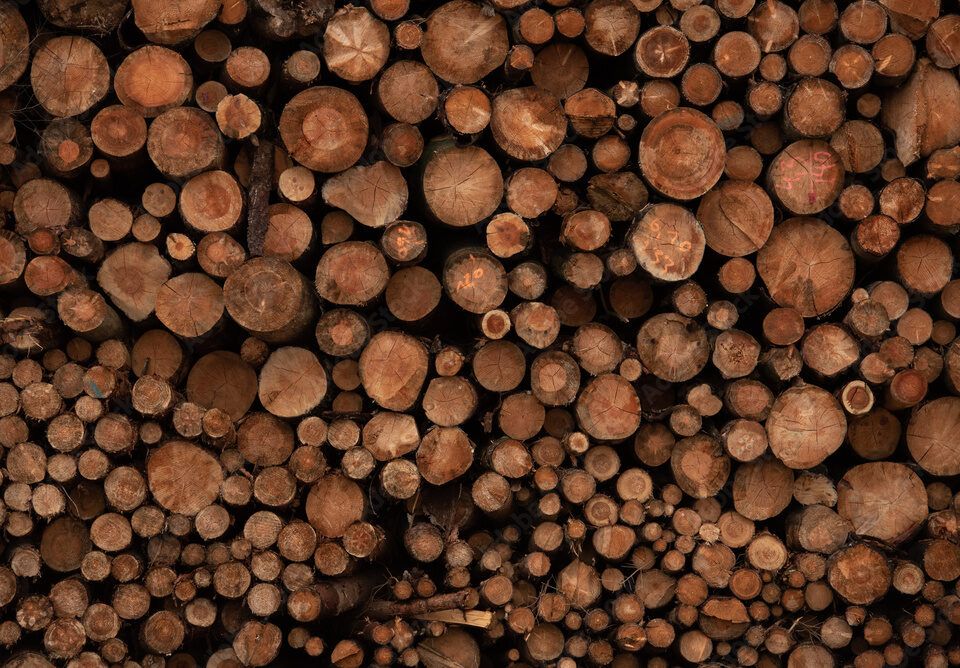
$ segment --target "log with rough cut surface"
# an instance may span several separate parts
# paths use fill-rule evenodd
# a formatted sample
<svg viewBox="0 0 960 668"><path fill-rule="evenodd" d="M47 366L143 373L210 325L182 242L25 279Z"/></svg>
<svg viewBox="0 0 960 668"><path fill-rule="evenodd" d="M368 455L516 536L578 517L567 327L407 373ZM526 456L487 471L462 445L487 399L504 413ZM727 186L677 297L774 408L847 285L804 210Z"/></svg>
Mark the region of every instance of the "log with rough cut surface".
<svg viewBox="0 0 960 668"><path fill-rule="evenodd" d="M953 280L960 152L957 14L934 0L711 0L443 0L299 1L261 0L42 0L0 6L0 530L0 645L3 665L268 666L312 660L342 668L389 665L476 668L486 664L668 668L672 663L757 666L954 665L960 571L954 479L960 472L960 281Z"/></svg>

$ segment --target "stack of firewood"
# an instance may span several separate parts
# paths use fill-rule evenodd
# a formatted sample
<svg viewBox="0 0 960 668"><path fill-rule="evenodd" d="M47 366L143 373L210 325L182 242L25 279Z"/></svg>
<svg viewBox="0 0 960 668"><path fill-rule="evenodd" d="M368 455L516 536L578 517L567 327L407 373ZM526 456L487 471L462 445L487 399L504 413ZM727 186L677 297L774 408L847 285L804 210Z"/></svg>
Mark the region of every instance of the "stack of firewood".
<svg viewBox="0 0 960 668"><path fill-rule="evenodd" d="M960 280L954 280L955 235L960 229L960 13L940 0L429 0L88 0L2 1L0 20L0 666L21 668L285 666L308 660L341 668L423 665L430 668L723 665L801 668L960 665L960 487Z"/></svg>

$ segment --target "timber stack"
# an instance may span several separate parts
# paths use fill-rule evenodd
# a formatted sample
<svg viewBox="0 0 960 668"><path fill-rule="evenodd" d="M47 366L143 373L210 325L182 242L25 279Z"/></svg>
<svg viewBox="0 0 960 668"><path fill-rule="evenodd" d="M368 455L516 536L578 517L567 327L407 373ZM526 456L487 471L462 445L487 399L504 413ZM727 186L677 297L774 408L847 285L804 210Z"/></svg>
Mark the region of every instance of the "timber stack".
<svg viewBox="0 0 960 668"><path fill-rule="evenodd" d="M744 666L802 668L960 665L960 280L953 278L960 218L960 13L941 0L365 0L35 0L0 6L0 667L218 668L296 665L455 668Z"/></svg>

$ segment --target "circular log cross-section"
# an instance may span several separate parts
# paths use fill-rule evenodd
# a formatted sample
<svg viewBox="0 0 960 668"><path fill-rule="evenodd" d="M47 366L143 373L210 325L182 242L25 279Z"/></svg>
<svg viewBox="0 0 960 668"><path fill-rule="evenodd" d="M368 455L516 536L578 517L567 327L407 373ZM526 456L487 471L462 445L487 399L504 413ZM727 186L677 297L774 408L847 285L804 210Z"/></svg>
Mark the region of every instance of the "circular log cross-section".
<svg viewBox="0 0 960 668"><path fill-rule="evenodd" d="M705 499L717 494L727 481L731 467L730 460L717 440L702 433L679 441L672 450L670 460L672 471L677 484L685 493L697 499Z"/></svg>
<svg viewBox="0 0 960 668"><path fill-rule="evenodd" d="M584 30L584 37L588 45L597 52L609 56L617 56L623 53L635 42L640 31L640 15L635 3L628 0L593 0L588 3L583 12Z"/></svg>
<svg viewBox="0 0 960 668"><path fill-rule="evenodd" d="M667 382L678 383L689 380L698 374L706 365L710 357L710 347L706 333L695 321L674 313L664 313L651 318L644 323L637 335L637 352L643 364L657 377Z"/></svg>
<svg viewBox="0 0 960 668"><path fill-rule="evenodd" d="M960 474L960 398L952 397L942 397L929 402L916 411L911 418L906 431L906 442L911 455L918 464L929 473L939 476L951 476Z"/></svg>
<svg viewBox="0 0 960 668"><path fill-rule="evenodd" d="M801 140L790 145L777 155L769 169L767 177L768 189L786 209L797 215L811 215L825 210L836 201L844 187L844 168L842 159L830 145L823 141L815 140Z"/></svg>
<svg viewBox="0 0 960 668"><path fill-rule="evenodd" d="M498 164L485 150L477 146L458 147L451 145L441 148L431 155L424 170L423 179L423 193L428 209L439 221L455 227L469 226L487 218L498 208L503 195L503 178Z"/></svg>
<svg viewBox="0 0 960 668"><path fill-rule="evenodd" d="M178 205L184 223L199 233L222 232L233 230L240 221L243 208L243 194L236 180L228 172L221 170L214 170L201 173L187 181L181 192Z"/></svg>
<svg viewBox="0 0 960 668"><path fill-rule="evenodd" d="M825 80L813 77L802 79L791 92L784 109L785 121L794 132L805 137L827 137L838 129L844 120L845 100L841 90L835 85Z"/></svg>
<svg viewBox="0 0 960 668"><path fill-rule="evenodd" d="M416 457L417 467L424 480L434 485L443 485L463 475L471 466L474 454L474 445L460 428L452 427L434 427L425 434L417 450Z"/></svg>
<svg viewBox="0 0 960 668"><path fill-rule="evenodd" d="M509 89L496 96L493 101L490 127L496 144L512 158L525 161L541 160L551 155L561 144L566 134L567 120L562 104L552 93L537 87Z"/></svg>
<svg viewBox="0 0 960 668"><path fill-rule="evenodd" d="M282 418L289 418L305 415L322 401L327 391L327 376L324 367L312 352L303 348L289 346L276 349L266 361L260 373L260 380L258 393L261 403L269 412Z"/></svg>
<svg viewBox="0 0 960 668"><path fill-rule="evenodd" d="M5 3L0 8L0 62L3 66L0 70L0 90L6 90L21 77L29 64L31 52L30 45L30 34L25 22L14 3Z"/></svg>
<svg viewBox="0 0 960 668"><path fill-rule="evenodd" d="M288 263L277 257L259 257L248 261L231 274L224 283L224 300L227 311L235 322L252 334L268 342L283 342L294 338L312 323L316 306L312 288L305 277L298 272Z"/></svg>
<svg viewBox="0 0 960 668"><path fill-rule="evenodd" d="M151 451L147 460L147 477L151 493L158 503L170 512L193 516L215 501L219 495L224 478L220 463L205 449L184 441L171 441Z"/></svg>
<svg viewBox="0 0 960 668"><path fill-rule="evenodd" d="M486 93L474 86L461 86L455 87L447 93L442 103L442 113L446 123L457 132L461 134L476 134L483 131L488 125L492 111L491 103Z"/></svg>
<svg viewBox="0 0 960 668"><path fill-rule="evenodd" d="M842 409L836 399L824 389L810 385L785 390L774 402L766 422L766 430L771 451L787 466L794 469L805 469L815 467L840 447L846 434L847 423Z"/></svg>
<svg viewBox="0 0 960 668"><path fill-rule="evenodd" d="M426 28L420 50L424 61L434 74L451 84L468 84L476 82L504 63L509 49L509 43L505 21L500 14L484 11L480 5L466 0L454 0L439 7L431 13L425 24Z"/></svg>
<svg viewBox="0 0 960 668"><path fill-rule="evenodd" d="M600 440L621 440L633 435L640 423L640 401L633 386L627 381L617 374L602 374L587 384L576 401L576 416L581 427L588 435Z"/></svg>
<svg viewBox="0 0 960 668"><path fill-rule="evenodd" d="M328 86L318 86L306 90L293 97L284 108L279 121L279 131L284 144L294 160L311 169L322 172L337 172L347 169L359 160L366 146L369 127L367 116L361 104L353 94L345 90Z"/></svg>
<svg viewBox="0 0 960 668"><path fill-rule="evenodd" d="M364 349L359 360L359 378L367 395L379 405L388 410L401 411L408 410L415 402L428 372L429 362L427 352L423 345L414 337L397 332L389 331L375 334Z"/></svg>
<svg viewBox="0 0 960 668"><path fill-rule="evenodd" d="M323 57L330 71L342 79L354 83L370 80L385 66L389 53L390 36L388 27L364 7L347 6L339 10L327 24L323 36Z"/></svg>
<svg viewBox="0 0 960 668"><path fill-rule="evenodd" d="M732 493L736 510L746 518L756 521L767 520L780 514L789 504L793 497L794 483L793 471L769 455L739 465L735 474Z"/></svg>
<svg viewBox="0 0 960 668"><path fill-rule="evenodd" d="M380 240L380 245L385 255L389 260L402 266L414 263L423 258L427 251L428 243L426 228L422 224L404 219L393 223L384 230Z"/></svg>
<svg viewBox="0 0 960 668"><path fill-rule="evenodd" d="M408 202L408 190L406 181L397 167L385 161L379 161L370 166L355 166L325 181L322 187L322 196L325 203L344 210L360 223L375 228L380 228L396 220L403 212Z"/></svg>
<svg viewBox="0 0 960 668"><path fill-rule="evenodd" d="M650 206L634 226L628 237L630 245L641 267L657 279L668 281L683 281L693 275L702 260L705 247L704 231L697 219L690 211L676 204L664 203Z"/></svg>
<svg viewBox="0 0 960 668"><path fill-rule="evenodd" d="M156 313L159 320L173 333L187 339L197 338L210 333L221 319L224 311L223 293L219 285L204 273L186 273L173 277L158 288L156 299Z"/></svg>
<svg viewBox="0 0 960 668"><path fill-rule="evenodd" d="M927 519L927 492L921 479L905 465L892 462L871 462L852 467L837 484L838 499L837 512L849 521L857 534L872 537L888 543L900 543L913 536Z"/></svg>
<svg viewBox="0 0 960 668"><path fill-rule="evenodd" d="M121 103L146 118L152 118L167 110L184 104L189 96L194 82L189 64L176 51L155 45L147 45L127 55L117 69L114 79L114 88Z"/></svg>
<svg viewBox="0 0 960 668"><path fill-rule="evenodd" d="M901 283L909 292L925 297L930 297L941 291L952 278L954 264L953 255L949 245L940 239L929 235L918 235L908 239L901 244L896 253L897 268Z"/></svg>
<svg viewBox="0 0 960 668"><path fill-rule="evenodd" d="M362 519L364 510L364 495L358 484L339 473L329 473L320 478L311 488L305 503L305 510L308 521L322 536L329 538L337 538L344 535L350 525Z"/></svg>
<svg viewBox="0 0 960 668"><path fill-rule="evenodd" d="M149 156L159 171L170 178L180 179L187 178L219 166L223 159L224 143L218 127L214 119L208 114L199 109L190 107L175 107L162 113L151 122L148 132L147 145Z"/></svg>
<svg viewBox="0 0 960 668"><path fill-rule="evenodd" d="M111 298L114 304L132 320L141 321L147 318L154 310L157 295L162 285L169 278L171 271L170 263L164 258L160 256L155 246L141 243L130 243L119 247L109 254L102 263L97 274L97 282Z"/></svg>
<svg viewBox="0 0 960 668"><path fill-rule="evenodd" d="M430 117L437 108L439 90L436 79L427 67L420 62L409 60L400 60L391 65L384 71L377 84L377 95L381 104L390 116L401 123L416 124Z"/></svg>
<svg viewBox="0 0 960 668"><path fill-rule="evenodd" d="M243 418L257 396L257 377L255 371L235 353L221 350L210 353L200 358L192 367L187 378L186 389L187 399L192 402L208 409L217 408L228 414L232 420L237 421Z"/></svg>
<svg viewBox="0 0 960 668"><path fill-rule="evenodd" d="M646 125L641 136L638 159L642 174L652 187L665 196L680 200L688 200L702 196L716 184L723 172L725 160L725 144L723 134L712 119L701 112L690 108L680 107L662 113Z"/></svg>
<svg viewBox="0 0 960 668"><path fill-rule="evenodd" d="M52 115L58 117L69 117L81 114L100 101L110 88L110 72L106 59L100 49L91 41L79 36L60 36L47 40L37 51L33 58L30 75L33 92L41 106Z"/></svg>
<svg viewBox="0 0 960 668"><path fill-rule="evenodd" d="M453 253L446 260L442 276L442 283L447 294L458 306L472 313L483 314L500 306L507 294L507 277L503 266L497 258L485 250L467 248Z"/></svg>
<svg viewBox="0 0 960 668"><path fill-rule="evenodd" d="M197 0L190 2L181 1L171 2L167 0L132 0L134 19L137 27L153 43L168 45L176 45L196 36L204 26L217 17L221 4L216 0Z"/></svg>
<svg viewBox="0 0 960 668"><path fill-rule="evenodd" d="M363 305L373 300L383 292L389 278L389 269L382 253L374 245L360 241L347 241L331 247L324 253L317 265L315 283L318 294L324 299L338 305Z"/></svg>
<svg viewBox="0 0 960 668"><path fill-rule="evenodd" d="M681 31L669 26L656 26L645 31L636 42L634 57L638 68L649 77L666 78L674 77L682 72L688 61L690 53L690 46L688 40Z"/></svg>
<svg viewBox="0 0 960 668"><path fill-rule="evenodd" d="M414 266L399 270L391 278L387 285L385 292L385 298L388 308L393 315L405 322L415 322L427 317L438 305L441 298L442 286L433 273L422 267Z"/></svg>
<svg viewBox="0 0 960 668"><path fill-rule="evenodd" d="M774 226L774 209L769 196L761 187L750 181L725 180L704 195L700 202L696 216L703 228L707 245L716 252L729 257L742 257L758 251L767 241Z"/></svg>
<svg viewBox="0 0 960 668"><path fill-rule="evenodd" d="M851 289L855 274L854 256L845 237L825 222L809 217L800 217L787 220L774 228L767 242L757 254L757 270L774 301L780 306L794 308L804 317L815 317L828 312L837 306Z"/></svg>
<svg viewBox="0 0 960 668"><path fill-rule="evenodd" d="M547 45L536 54L530 73L533 83L540 88L547 90L562 99L568 98L585 86L589 73L589 65L587 57L583 50L575 44L567 42L556 42Z"/></svg>
<svg viewBox="0 0 960 668"><path fill-rule="evenodd" d="M828 562L827 575L830 586L844 599L853 605L867 605L881 598L888 591L891 581L891 570L886 558L879 550L865 543L860 543L836 553Z"/></svg>
<svg viewBox="0 0 960 668"><path fill-rule="evenodd" d="M319 349L328 355L337 356L349 356L360 351L370 337L370 325L367 320L353 309L331 309L319 317L315 331Z"/></svg>

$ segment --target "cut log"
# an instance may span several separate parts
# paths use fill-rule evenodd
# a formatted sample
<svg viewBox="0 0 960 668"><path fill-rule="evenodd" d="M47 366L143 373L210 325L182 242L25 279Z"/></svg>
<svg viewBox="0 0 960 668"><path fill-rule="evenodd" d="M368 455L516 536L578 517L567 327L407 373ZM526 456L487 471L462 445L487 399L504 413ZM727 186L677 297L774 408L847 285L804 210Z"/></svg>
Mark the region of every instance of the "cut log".
<svg viewBox="0 0 960 668"><path fill-rule="evenodd" d="M705 332L694 321L676 314L667 313L652 317L642 326L637 335L637 350L641 360L648 369L659 378L668 382L683 382L692 378L704 368L710 356L710 349Z"/></svg>
<svg viewBox="0 0 960 668"><path fill-rule="evenodd" d="M150 491L157 503L170 511L187 515L194 515L217 499L224 480L222 468L215 458L204 449L184 441L171 441L152 451L147 462L147 475Z"/></svg>
<svg viewBox="0 0 960 668"><path fill-rule="evenodd" d="M731 465L719 442L703 433L678 441L671 453L670 461L675 480L683 491L694 498L701 499L712 497L719 492L729 477Z"/></svg>
<svg viewBox="0 0 960 668"><path fill-rule="evenodd" d="M327 24L323 36L323 53L324 59L332 73L349 82L359 82L371 79L385 66L389 52L390 35L387 26L370 13L365 7L344 7L337 11Z"/></svg>
<svg viewBox="0 0 960 668"><path fill-rule="evenodd" d="M861 543L839 552L831 558L828 568L828 577L831 587L844 599L855 605L865 605L873 602L884 595L890 586L891 570L886 559L880 552L866 544Z"/></svg>
<svg viewBox="0 0 960 668"><path fill-rule="evenodd" d="M370 397L385 409L400 411L407 410L417 399L428 370L427 351L415 338L396 332L382 332L373 336L361 355L359 362L359 373L364 389Z"/></svg>
<svg viewBox="0 0 960 668"><path fill-rule="evenodd" d="M82 114L102 99L110 87L110 74L106 59L98 47L91 41L78 36L63 36L49 39L37 51L33 58L30 75L31 85L38 102L49 113L58 117L69 117Z"/></svg>
<svg viewBox="0 0 960 668"><path fill-rule="evenodd" d="M845 100L839 88L828 81L814 77L802 79L794 88L787 99L784 111L785 122L793 133L808 138L827 137L839 129L845 118ZM794 152L799 153L804 151L798 146Z"/></svg>
<svg viewBox="0 0 960 668"><path fill-rule="evenodd" d="M840 157L828 143L817 140L803 140L789 145L776 157L767 177L768 187L782 206L797 215L810 215L822 211L834 203L843 189L844 175L843 163Z"/></svg>
<svg viewBox="0 0 960 668"><path fill-rule="evenodd" d="M697 198L709 191L718 181L723 171L723 135L713 120L697 110L681 107L659 114L644 130L640 141L639 162L643 176L654 189L668 197L684 200Z"/></svg>
<svg viewBox="0 0 960 668"><path fill-rule="evenodd" d="M911 417L906 434L907 445L914 460L925 470L934 475L947 476L960 473L960 442L958 438L957 425L960 420L960 399L953 397L941 397L924 405Z"/></svg>
<svg viewBox="0 0 960 668"><path fill-rule="evenodd" d="M525 161L536 161L547 157L559 147L566 133L567 120L559 101L552 93L536 87L510 89L496 96L492 104L491 130L497 145L512 158Z"/></svg>
<svg viewBox="0 0 960 668"><path fill-rule="evenodd" d="M268 411L279 417L297 417L307 413L318 405L324 398L327 388L327 378L326 371L312 352L302 348L288 346L276 350L268 357L261 370L258 394L261 402Z"/></svg>
<svg viewBox="0 0 960 668"><path fill-rule="evenodd" d="M754 460L748 463L739 465L734 476L733 491L735 508L740 514L749 519L758 521L777 516L784 511L792 499L793 493L794 475L792 471L775 459L768 457Z"/></svg>
<svg viewBox="0 0 960 668"><path fill-rule="evenodd" d="M896 134L895 148L899 159L905 165L909 165L921 157L926 157L937 149L950 146L960 140L960 123L954 118L938 114L935 110L950 107L960 101L960 86L955 77L935 66L928 58L920 58L907 82L890 93L883 103L882 122Z"/></svg>
<svg viewBox="0 0 960 668"><path fill-rule="evenodd" d="M699 221L690 211L678 205L666 203L649 206L629 233L628 240L639 264L653 277L666 281L677 281L686 279L694 274L701 262L706 244L704 231Z"/></svg>
<svg viewBox="0 0 960 668"><path fill-rule="evenodd" d="M857 534L876 538L888 543L901 543L916 533L926 518L927 512L927 493L920 478L906 466L890 462L872 462L856 466L848 471L838 484L838 499L837 512L849 521Z"/></svg>
<svg viewBox="0 0 960 668"><path fill-rule="evenodd" d="M249 260L229 275L223 289L225 307L233 320L251 334L270 342L285 342L295 338L311 325L316 306L311 287L305 277L294 269L290 264L277 257L263 257Z"/></svg>
<svg viewBox="0 0 960 668"><path fill-rule="evenodd" d="M216 17L221 5L214 0L206 0L193 4L179 1L169 4L152 0L138 0L132 2L135 23L148 39L156 44L172 45L179 44L196 36L202 28Z"/></svg>
<svg viewBox="0 0 960 668"><path fill-rule="evenodd" d="M169 277L171 270L170 264L161 257L154 246L140 243L129 243L118 248L104 260L97 274L97 282L111 298L116 306L134 321L142 321L153 312L158 292L163 284Z"/></svg>
<svg viewBox="0 0 960 668"><path fill-rule="evenodd" d="M467 248L450 254L445 263L442 278L442 282L447 295L462 308L473 313L482 314L497 308L506 297L507 287L507 278L502 265L496 258L483 250Z"/></svg>
<svg viewBox="0 0 960 668"><path fill-rule="evenodd" d="M758 252L757 269L772 297L780 306L794 308L805 317L813 317L828 312L838 305L851 289L854 275L854 258L849 246L841 234L822 222L812 218L798 217L784 222L774 229L767 244Z"/></svg>
<svg viewBox="0 0 960 668"><path fill-rule="evenodd" d="M353 522L361 520L365 509L365 502L360 486L339 473L330 473L325 475L311 487L305 504L306 514L309 522L323 537L334 538L342 536Z"/></svg>
<svg viewBox="0 0 960 668"><path fill-rule="evenodd" d="M435 149L425 165L423 177L423 191L428 209L439 221L455 227L463 227L472 225L490 216L496 209L503 195L503 181L499 166L484 149L474 146L461 148L454 145L440 145Z"/></svg>
<svg viewBox="0 0 960 668"><path fill-rule="evenodd" d="M147 45L129 54L118 67L114 79L114 88L121 103L145 118L152 118L169 109L183 105L187 100L193 87L193 76L189 65L177 52L161 46Z"/></svg>
<svg viewBox="0 0 960 668"><path fill-rule="evenodd" d="M223 160L224 148L223 139L215 122L210 116L198 109L187 107L175 107L159 114L150 124L147 141L147 147L150 158L159 171L170 178L183 179L220 166Z"/></svg>
<svg viewBox="0 0 960 668"><path fill-rule="evenodd" d="M609 56L617 56L625 52L636 41L640 28L640 15L633 4L625 0L591 0L584 10L584 37L590 47L599 53Z"/></svg>
<svg viewBox="0 0 960 668"><path fill-rule="evenodd" d="M589 73L589 65L587 57L581 48L572 43L556 42L546 46L537 52L531 71L531 79L536 86L548 91L562 100L580 91L585 86Z"/></svg>
<svg viewBox="0 0 960 668"><path fill-rule="evenodd" d="M576 409L577 420L583 430L592 437L601 440L621 440L633 435L640 423L640 401L631 385L620 376L613 374L602 374L586 385L577 400Z"/></svg>
<svg viewBox="0 0 960 668"><path fill-rule="evenodd" d="M777 458L790 468L799 469L812 468L838 449L843 441L847 424L842 410L834 397L820 387L808 385L784 391L775 401L766 422L766 429L771 450Z"/></svg>
<svg viewBox="0 0 960 668"><path fill-rule="evenodd" d="M355 164L362 154L366 146L369 126L366 114L356 97L345 90L328 86L318 86L306 90L294 96L284 108L279 121L279 131L284 144L294 159L308 168L323 172L339 172Z"/></svg>
<svg viewBox="0 0 960 668"><path fill-rule="evenodd" d="M509 46L505 22L500 15L494 13L486 14L480 6L466 0L454 0L439 7L431 13L427 20L421 51L425 64L441 79L454 84L470 84L479 80L503 64L506 58Z"/></svg>

